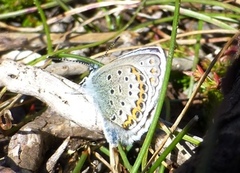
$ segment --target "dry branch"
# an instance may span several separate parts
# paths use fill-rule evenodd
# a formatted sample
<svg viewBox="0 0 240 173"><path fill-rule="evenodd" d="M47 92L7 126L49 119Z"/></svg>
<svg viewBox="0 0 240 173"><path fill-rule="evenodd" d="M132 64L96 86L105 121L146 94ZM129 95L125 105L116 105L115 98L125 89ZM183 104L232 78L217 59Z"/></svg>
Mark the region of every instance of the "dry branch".
<svg viewBox="0 0 240 173"><path fill-rule="evenodd" d="M98 116L90 98L82 93L79 85L68 80L64 78L48 72L42 69L30 66L28 66L15 62L11 60L0 60L0 86L6 86L9 91L33 96L39 99L47 104L51 109L53 111L65 118L73 121L80 126L91 130L97 132L102 132L101 118Z"/></svg>

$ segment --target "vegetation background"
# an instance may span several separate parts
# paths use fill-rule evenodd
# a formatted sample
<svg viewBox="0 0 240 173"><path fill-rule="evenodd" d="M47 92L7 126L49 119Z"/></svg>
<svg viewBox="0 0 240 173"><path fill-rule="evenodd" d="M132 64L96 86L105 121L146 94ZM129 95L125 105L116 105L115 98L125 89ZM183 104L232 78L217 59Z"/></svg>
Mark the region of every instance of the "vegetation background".
<svg viewBox="0 0 240 173"><path fill-rule="evenodd" d="M171 65L168 66L169 83L165 84L167 95L163 106L161 118L164 119L164 125L158 123L157 129L162 129L167 135L162 138L170 137L171 144L165 147L149 167L145 167L153 154L162 144L155 146L149 142L146 146L141 144L136 144L130 149L124 149L120 162L122 172L134 172L146 170L152 173L156 168L160 172L170 172L177 168L182 162L189 158L189 156L180 161L169 157L169 153L176 149L176 145L183 139L188 141L194 149L201 141L210 123L215 110L222 99L221 88L221 80L239 48L238 37L228 42L238 31L240 18L240 2L232 0L219 1L215 0L167 0L157 1L153 0L143 1L98 1L50 0L44 1L36 0L32 1L14 0L0 0L0 52L2 57L9 56L15 57L21 55L21 61L30 65L40 64L46 67L49 62L49 57L60 58L70 57L80 61L82 57L100 58L97 60L103 63L104 55L118 56L120 52L146 46L160 46L165 50ZM10 138L24 125L36 117L36 112L40 112L47 107L34 98L25 97L19 105L19 100L13 103L11 99L16 97L15 93L8 92L3 87L0 107L3 111L9 105L8 110L24 107L24 112L21 118L16 122L16 116L12 114L13 120L1 114L1 146L0 154L3 159L1 165L6 169L14 169L6 163L7 150ZM103 153L107 153L106 149L102 143L95 144L77 139L71 139L77 144L71 154L69 154L70 149L66 150L65 154L55 163L53 171L58 172L78 172L82 171L89 172L105 172L109 170L96 155L100 153L106 160L110 159ZM35 170L27 170L31 172L37 172L43 168L49 155L55 152L56 148L52 147ZM198 87L198 82L207 70L206 80ZM72 75L68 78L74 81L80 81L79 75ZM229 43L222 54L218 54L227 42ZM143 156L139 156L138 150L143 149ZM198 114L198 121L195 120L194 116ZM216 58L214 66L210 63ZM174 131L177 127L184 130ZM144 152L149 148L148 156ZM29 56L38 54L33 59ZM19 118L19 108L16 115ZM90 64L96 62L90 60ZM112 61L108 58L106 62ZM155 138L150 135L150 139ZM121 38L115 41L117 37Z"/></svg>

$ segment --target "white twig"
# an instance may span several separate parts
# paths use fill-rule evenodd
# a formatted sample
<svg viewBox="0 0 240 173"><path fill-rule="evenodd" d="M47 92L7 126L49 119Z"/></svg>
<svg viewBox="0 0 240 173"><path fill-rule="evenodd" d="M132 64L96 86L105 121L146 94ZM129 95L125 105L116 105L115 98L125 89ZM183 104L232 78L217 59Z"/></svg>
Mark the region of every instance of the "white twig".
<svg viewBox="0 0 240 173"><path fill-rule="evenodd" d="M30 66L28 66L15 62L11 60L0 60L0 86L6 86L9 91L33 96L39 99L44 102L54 111L65 118L75 122L76 123L81 126L96 132L102 132L102 125L101 118L98 116L92 101L88 96L81 93L81 89L79 85L72 82L64 78L48 72L42 69Z"/></svg>

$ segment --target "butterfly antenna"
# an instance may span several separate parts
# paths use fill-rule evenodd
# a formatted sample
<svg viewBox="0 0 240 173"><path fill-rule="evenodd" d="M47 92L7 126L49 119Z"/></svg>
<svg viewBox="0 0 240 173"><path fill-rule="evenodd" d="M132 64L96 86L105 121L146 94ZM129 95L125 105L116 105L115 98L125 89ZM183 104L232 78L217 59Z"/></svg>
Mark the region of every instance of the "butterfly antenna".
<svg viewBox="0 0 240 173"><path fill-rule="evenodd" d="M115 45L118 40L119 40L120 36L118 36L114 41L108 48L104 56L105 58L107 55L109 50L111 50Z"/></svg>
<svg viewBox="0 0 240 173"><path fill-rule="evenodd" d="M50 59L54 62L71 62L78 63L89 66L90 65L86 62L76 59L62 58L51 57L48 59Z"/></svg>

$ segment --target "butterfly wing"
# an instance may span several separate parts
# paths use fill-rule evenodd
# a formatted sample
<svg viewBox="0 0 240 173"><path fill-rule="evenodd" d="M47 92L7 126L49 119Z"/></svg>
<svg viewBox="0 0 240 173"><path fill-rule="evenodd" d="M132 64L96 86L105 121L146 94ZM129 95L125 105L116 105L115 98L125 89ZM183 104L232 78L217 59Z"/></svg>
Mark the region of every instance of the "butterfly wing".
<svg viewBox="0 0 240 173"><path fill-rule="evenodd" d="M147 130L152 120L152 116L161 89L166 67L166 62L165 55L162 49L155 47L150 48L145 48L136 50L129 53L102 67L92 74L91 79L87 82L86 86L90 87L92 92L91 94L93 97L104 120L105 125L105 136L107 132L110 143L121 141L124 143L130 143L133 141L138 140Z"/></svg>

